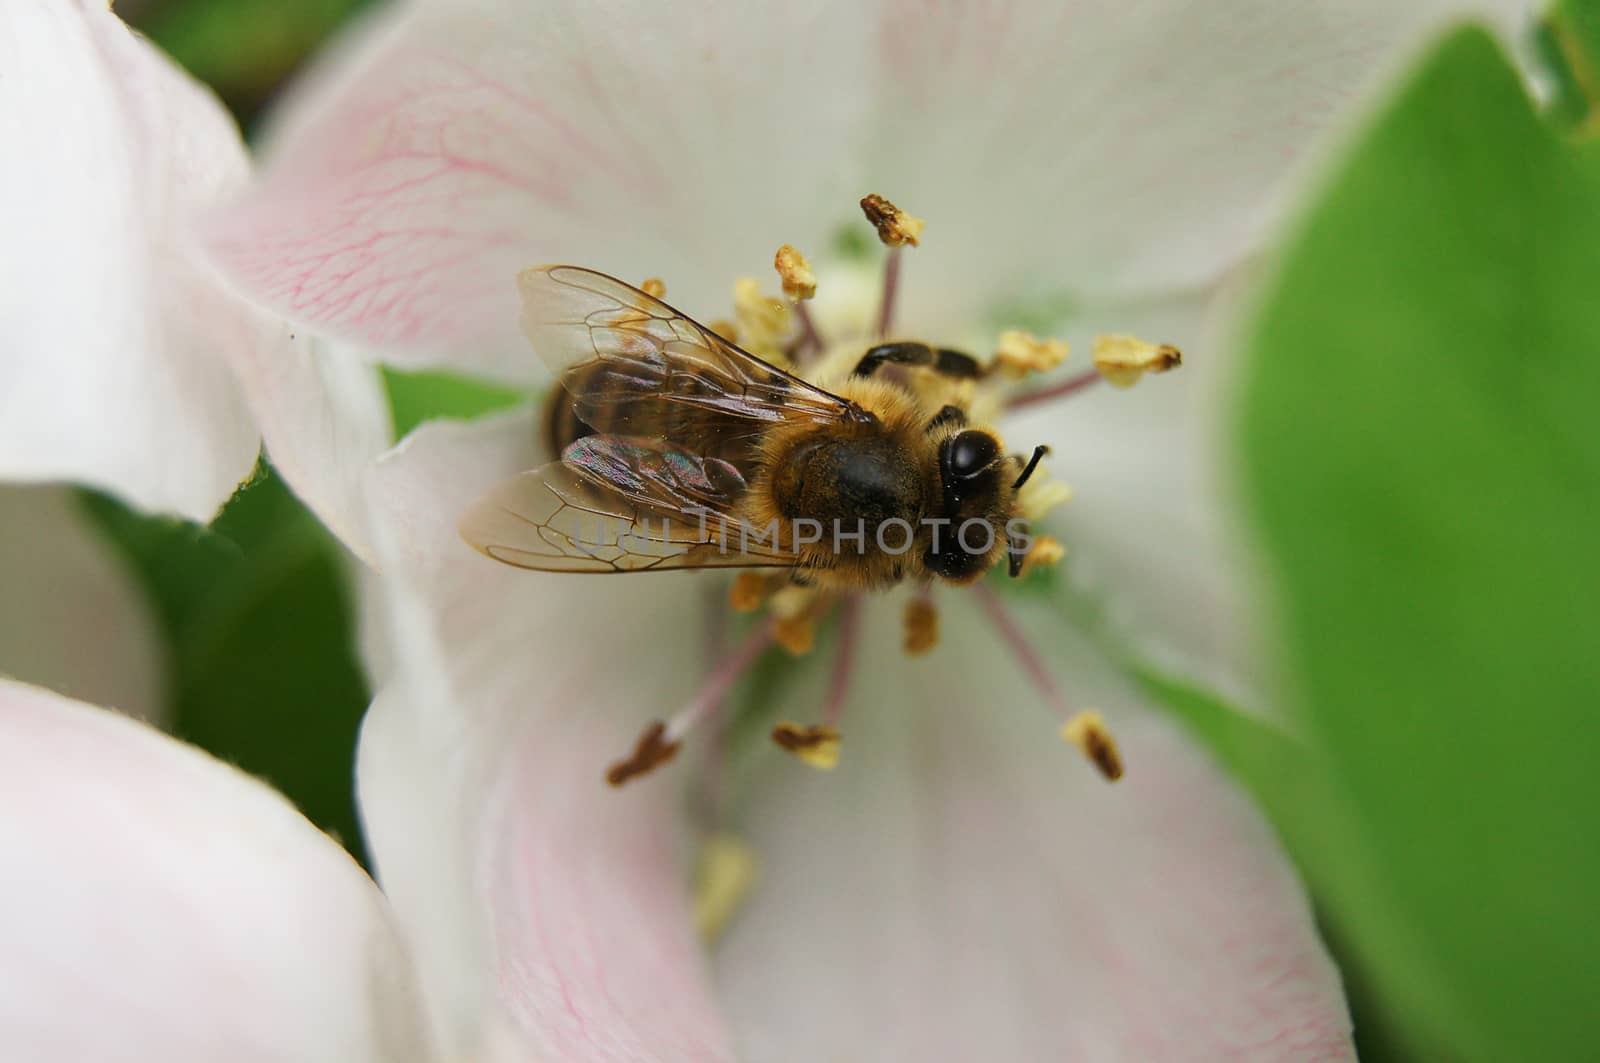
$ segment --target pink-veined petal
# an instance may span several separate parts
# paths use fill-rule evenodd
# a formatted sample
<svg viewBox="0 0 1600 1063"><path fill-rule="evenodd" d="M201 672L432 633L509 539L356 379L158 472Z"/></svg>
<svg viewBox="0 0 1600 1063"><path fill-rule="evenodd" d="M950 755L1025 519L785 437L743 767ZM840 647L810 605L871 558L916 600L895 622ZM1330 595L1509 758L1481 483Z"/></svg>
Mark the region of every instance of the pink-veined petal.
<svg viewBox="0 0 1600 1063"><path fill-rule="evenodd" d="M479 557L455 533L455 516L488 485L532 463L532 411L523 409L473 426L442 422L422 427L382 461L374 477L375 517L385 578L367 585L368 643L380 690L362 736L359 779L363 813L380 878L412 932L459 1052L472 1052L484 1009L502 1013L535 1058L699 1063L729 1058L726 1031L711 999L704 955L692 927L680 848L680 802L671 774L619 792L605 785L605 766L627 752L647 716L666 713L691 690L699 663L693 598L666 600L633 581L519 573Z"/></svg>
<svg viewBox="0 0 1600 1063"><path fill-rule="evenodd" d="M0 362L0 479L82 481L111 491L147 509L207 520L253 467L259 439L225 356L264 352L282 345L282 333L222 288L210 268L194 262L188 228L195 214L245 182L248 165L235 127L215 99L110 13L105 2L8 3L0 20L0 136L7 147L0 168L0 229L7 237L0 277L0 321L5 337Z"/></svg>
<svg viewBox="0 0 1600 1063"><path fill-rule="evenodd" d="M164 711L164 646L146 595L111 542L92 527L71 489L55 485L0 486L0 646L0 673L159 724Z"/></svg>
<svg viewBox="0 0 1600 1063"><path fill-rule="evenodd" d="M709 317L723 306L733 271L766 271L777 245L832 222L858 197L845 146L867 101L868 52L849 5L786 6L740 16L714 4L593 6L474 0L466 3L398 5L341 48L298 90L272 141L263 186L236 211L219 219L214 245L226 267L249 291L292 317L384 349L390 359L436 360L453 351L459 364L518 378L537 374L516 324L515 273L540 261L579 261L634 280L662 276L679 305Z"/></svg>
<svg viewBox="0 0 1600 1063"><path fill-rule="evenodd" d="M122 1060L371 1063L432 1059L410 964L375 886L343 851L261 782L121 716L10 681L0 681L0 851L5 854L6 905L0 916L0 1022L9 1058L35 1060Z"/></svg>
<svg viewBox="0 0 1600 1063"><path fill-rule="evenodd" d="M536 373L515 330L514 272L537 261L574 260L635 280L661 275L675 304L700 316L721 312L730 276L764 272L778 243L793 242L822 259L839 224L862 225L853 203L874 190L931 220L926 247L908 263L904 320L927 330L964 327L999 298L1027 292L1145 292L1209 281L1254 245L1306 150L1363 85L1440 17L1469 11L1522 12L1527 0L1319 1L1292 6L1261 0L1222 8L1170 0L1139 7L1084 0L1049 7L1021 0L978 8L905 3L769 5L739 17L716 5L596 7L512 0L400 5L336 51L293 97L263 186L219 228L214 245L232 273L279 310L353 338L518 378Z"/></svg>
<svg viewBox="0 0 1600 1063"><path fill-rule="evenodd" d="M1127 775L1109 785L1068 745L1053 739L1056 725L972 603L949 594L941 644L928 659L905 661L898 652L897 611L879 602L864 617L863 669L844 718L842 762L827 774L776 757L747 787L734 824L761 855L762 882L716 952L719 982L745 1058L769 1063L843 1058L940 1060L1341 1060L1353 1058L1347 1008L1299 883L1262 817L1209 760L1164 721L1138 709L1092 656L1064 643L1046 611L1018 613L1072 699L1102 708L1121 745Z"/></svg>

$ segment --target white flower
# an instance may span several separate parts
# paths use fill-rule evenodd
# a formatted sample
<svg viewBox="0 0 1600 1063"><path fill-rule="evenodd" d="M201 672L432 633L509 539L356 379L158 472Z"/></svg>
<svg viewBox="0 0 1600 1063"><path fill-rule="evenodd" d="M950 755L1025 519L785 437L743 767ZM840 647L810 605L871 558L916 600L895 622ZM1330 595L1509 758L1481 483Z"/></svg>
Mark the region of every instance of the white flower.
<svg viewBox="0 0 1600 1063"><path fill-rule="evenodd" d="M1180 735L1035 608L1016 609L1025 630L1052 638L1046 668L1074 699L1106 705L1131 769L1113 789L1051 740L1004 640L952 592L940 651L925 663L900 658L896 625L869 605L839 771L820 776L761 747L722 768L723 820L760 852L761 881L709 953L692 929L685 794L698 773L680 767L615 794L598 780L647 718L663 716L692 693L705 656L703 599L726 591L712 578L520 576L465 552L455 517L491 483L537 461L527 408L474 425L428 424L380 463L372 482L369 654L381 688L363 734L360 792L381 879L413 938L447 1044L470 1054L485 1010L503 1010L533 1056L581 1060L787 1058L1342 1058L1351 1053L1343 999L1296 882L1260 817ZM1222 534L1209 517L1204 394L1217 376L1208 314L1284 203L1285 179L1332 116L1433 17L1468 5L1378 2L1007 5L929 10L900 3L616 8L480 0L406 5L375 22L303 85L281 121L264 182L217 234L214 247L247 291L294 318L385 351L389 359L531 380L537 373L517 329L516 272L536 262L575 261L630 279L665 277L674 304L705 319L725 311L729 282L792 242L817 266L819 316L846 319L868 298L830 247L864 192L885 192L930 221L905 263L900 328L933 340L994 339L1014 305L1053 320L1081 352L1096 331L1170 340L1192 353L1182 373L1123 393L1100 388L1057 414L1040 407L1005 426L1013 443L1049 442L1079 495L1058 533L1150 634L1201 661L1221 659L1230 630ZM766 698L800 719L824 701L825 669L786 669Z"/></svg>
<svg viewBox="0 0 1600 1063"><path fill-rule="evenodd" d="M0 480L70 480L105 489L145 509L207 521L254 468L263 432L274 457L312 507L347 539L360 538L349 478L386 443L388 428L371 374L346 358L329 358L232 293L194 251L193 229L202 215L245 185L250 167L236 129L217 101L147 42L131 33L101 0L21 0L0 10L0 129L7 147L0 165L0 229L6 236L0 272Z"/></svg>
<svg viewBox="0 0 1600 1063"><path fill-rule="evenodd" d="M246 1059L274 1063L389 1063L437 1059L409 959L382 896L355 863L273 791L238 771L127 718L9 680L0 680L0 777L6 799L0 811L0 844L8 854L4 911L0 916L0 1024L9 1058L62 1061L160 1060L169 1063Z"/></svg>

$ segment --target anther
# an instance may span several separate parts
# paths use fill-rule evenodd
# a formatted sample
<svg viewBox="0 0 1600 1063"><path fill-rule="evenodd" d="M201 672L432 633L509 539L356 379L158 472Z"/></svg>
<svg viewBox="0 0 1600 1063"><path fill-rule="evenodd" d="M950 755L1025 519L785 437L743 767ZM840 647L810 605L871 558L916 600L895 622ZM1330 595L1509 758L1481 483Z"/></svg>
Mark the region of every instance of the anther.
<svg viewBox="0 0 1600 1063"><path fill-rule="evenodd" d="M928 652L937 645L939 636L938 612L930 597L925 593L914 596L907 602L904 613L904 652L911 656L919 656Z"/></svg>
<svg viewBox="0 0 1600 1063"><path fill-rule="evenodd" d="M821 770L832 770L838 763L842 738L832 726L825 724L803 726L786 720L776 725L772 732L772 739L779 747L792 754L811 767Z"/></svg>
<svg viewBox="0 0 1600 1063"><path fill-rule="evenodd" d="M1044 373L1056 368L1069 356L1070 348L1066 342L1056 339L1042 340L1027 331L1013 329L1002 332L997 345L993 365L1009 378L1019 380L1033 373Z"/></svg>
<svg viewBox="0 0 1600 1063"><path fill-rule="evenodd" d="M1120 388L1128 388L1137 383L1145 373L1162 373L1182 365L1182 355L1178 348L1168 345L1151 344L1130 335L1103 335L1095 338L1093 355L1096 368L1109 383Z"/></svg>
<svg viewBox="0 0 1600 1063"><path fill-rule="evenodd" d="M796 302L814 298L816 290L816 279L806 258L793 245L785 244L778 249L775 256L774 265L781 279L783 291L788 298Z"/></svg>
<svg viewBox="0 0 1600 1063"><path fill-rule="evenodd" d="M791 328L790 306L782 300L762 295L758 281L751 278L742 278L735 283L734 293L735 321L742 346L759 357L778 362L784 361L783 347Z"/></svg>
<svg viewBox="0 0 1600 1063"><path fill-rule="evenodd" d="M649 278L642 282L640 286L640 290L657 299L663 299L666 293L666 287L664 281L658 278Z"/></svg>
<svg viewBox="0 0 1600 1063"><path fill-rule="evenodd" d="M716 713L736 681L774 639L775 624L766 621L753 629L738 646L723 656L710 672L700 688L687 704L666 722L656 721L650 724L640 736L630 756L611 765L606 774L607 781L613 786L620 786L635 777L646 774L670 760L678 753L683 739L697 726Z"/></svg>
<svg viewBox="0 0 1600 1063"><path fill-rule="evenodd" d="M1036 567L1053 567L1065 557L1065 548L1058 540L1050 536L1041 536L1035 538L1023 558L1019 576L1025 576Z"/></svg>
<svg viewBox="0 0 1600 1063"><path fill-rule="evenodd" d="M1063 481L1047 475L1034 475L1019 489L1015 505L1017 515L1030 522L1038 521L1055 508L1071 500L1073 493L1071 486Z"/></svg>
<svg viewBox="0 0 1600 1063"><path fill-rule="evenodd" d="M1117 781L1123 776L1123 766L1119 750L1100 713L1094 710L1085 710L1075 715L1063 725L1060 732L1063 738L1078 747L1108 781Z"/></svg>
<svg viewBox="0 0 1600 1063"><path fill-rule="evenodd" d="M743 842L730 834L718 833L707 838L699 855L694 892L696 926L704 943L715 943L759 878L759 869L754 852Z"/></svg>
<svg viewBox="0 0 1600 1063"><path fill-rule="evenodd" d="M807 654L815 647L815 619L809 615L779 618L774 625L774 639L790 655L799 656Z"/></svg>
<svg viewBox="0 0 1600 1063"><path fill-rule="evenodd" d="M728 595L729 606L739 612L750 612L759 608L766 598L769 584L765 574L752 571L742 571L737 575Z"/></svg>
<svg viewBox="0 0 1600 1063"><path fill-rule="evenodd" d="M902 210L881 195L870 194L859 202L867 221L874 226L882 243L890 248L904 245L919 246L920 237L925 227L925 221Z"/></svg>
<svg viewBox="0 0 1600 1063"><path fill-rule="evenodd" d="M653 721L637 740L634 750L630 756L611 765L606 774L607 782L614 787L620 787L632 778L649 773L659 766L671 760L681 748L681 742L666 739L667 725L661 721Z"/></svg>

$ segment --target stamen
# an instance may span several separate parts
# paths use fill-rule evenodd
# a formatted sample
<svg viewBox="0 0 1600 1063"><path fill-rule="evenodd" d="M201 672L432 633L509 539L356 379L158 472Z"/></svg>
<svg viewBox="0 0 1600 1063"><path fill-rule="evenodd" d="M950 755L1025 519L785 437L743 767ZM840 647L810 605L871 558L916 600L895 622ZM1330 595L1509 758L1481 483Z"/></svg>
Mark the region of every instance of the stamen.
<svg viewBox="0 0 1600 1063"><path fill-rule="evenodd" d="M878 335L880 339L888 339L893 321L893 315L899 282L900 264L903 248L899 246L890 247L886 259L878 325Z"/></svg>
<svg viewBox="0 0 1600 1063"><path fill-rule="evenodd" d="M725 697L711 711L712 719L699 772L699 779L695 794L700 821L708 831L715 830L722 821L725 792L724 780L730 734L730 722L723 710ZM702 594L705 620L704 643L704 666L707 672L714 670L725 654L730 619L724 597L709 583Z"/></svg>
<svg viewBox="0 0 1600 1063"><path fill-rule="evenodd" d="M1011 379L1020 380L1033 373L1045 373L1059 366L1069 356L1070 350L1068 343L1057 339L1041 340L1029 332L1014 329L1001 332L992 365Z"/></svg>
<svg viewBox="0 0 1600 1063"><path fill-rule="evenodd" d="M775 256L774 265L780 276L784 293L790 300L799 303L814 297L816 289L816 278L806 258L793 245L785 244L780 247Z"/></svg>
<svg viewBox="0 0 1600 1063"><path fill-rule="evenodd" d="M694 892L696 925L703 942L710 946L717 940L759 878L759 867L753 850L738 838L724 833L717 833L706 839L699 855Z"/></svg>
<svg viewBox="0 0 1600 1063"><path fill-rule="evenodd" d="M1038 521L1055 508L1071 500L1073 493L1071 486L1065 482L1048 475L1036 475L1020 488L1015 505L1017 514L1029 522Z"/></svg>
<svg viewBox="0 0 1600 1063"><path fill-rule="evenodd" d="M648 278L641 283L640 290L657 299L663 299L666 293L666 287L664 281L658 278Z"/></svg>
<svg viewBox="0 0 1600 1063"><path fill-rule="evenodd" d="M1099 370L1095 369L1080 373L1056 384L1027 391L1009 398L1006 403L1006 411L1011 412L1044 402L1066 397L1097 383L1103 378Z"/></svg>
<svg viewBox="0 0 1600 1063"><path fill-rule="evenodd" d="M787 720L776 725L772 732L772 739L784 750L791 753L808 765L819 770L832 770L838 763L841 739L836 730L827 724L803 726Z"/></svg>
<svg viewBox="0 0 1600 1063"><path fill-rule="evenodd" d="M1130 335L1102 335L1094 339L1094 359L1097 370L1115 387L1128 388L1137 383L1145 373L1161 373L1182 366L1182 355L1178 348L1168 345L1151 344Z"/></svg>
<svg viewBox="0 0 1600 1063"><path fill-rule="evenodd" d="M881 195L869 194L859 202L866 218L875 228L882 243L890 247L898 247L907 244L919 246L920 237L925 228L925 221L904 211Z"/></svg>
<svg viewBox="0 0 1600 1063"><path fill-rule="evenodd" d="M1098 768L1108 781L1117 781L1123 776L1123 766L1119 750L1100 713L1093 709L1080 712L1061 727L1061 734L1064 739L1077 746L1092 763Z"/></svg>
<svg viewBox="0 0 1600 1063"><path fill-rule="evenodd" d="M752 278L740 278L734 285L735 320L741 344L752 353L768 360L783 360L783 347L791 328L790 306L785 301L763 295L758 282Z"/></svg>
<svg viewBox="0 0 1600 1063"><path fill-rule="evenodd" d="M804 302L798 302L793 304L796 317L800 325L800 334L791 345L788 353L792 357L808 353L819 354L825 349L823 340L815 325L808 308Z"/></svg>
<svg viewBox="0 0 1600 1063"><path fill-rule="evenodd" d="M695 727L714 714L733 685L756 658L774 639L775 625L769 621L761 624L747 636L745 640L719 662L690 701L666 722L654 721L641 734L632 753L609 768L606 777L611 786L620 786L633 778L647 773L672 759L680 749L682 741Z"/></svg>
<svg viewBox="0 0 1600 1063"><path fill-rule="evenodd" d="M860 622L860 599L858 594L851 594L845 598L840 610L839 641L834 660L834 666L822 717L823 723L836 727L842 714L853 666Z"/></svg>
<svg viewBox="0 0 1600 1063"><path fill-rule="evenodd" d="M606 778L611 787L619 787L634 777L646 774L674 758L681 747L681 743L665 741L666 725L660 721L653 721L638 739L630 756L614 763L607 769Z"/></svg>
<svg viewBox="0 0 1600 1063"><path fill-rule="evenodd" d="M938 612L932 601L930 588L921 588L907 603L904 614L904 650L907 655L918 656L925 654L935 647L938 641Z"/></svg>
<svg viewBox="0 0 1600 1063"><path fill-rule="evenodd" d="M1053 567L1065 557L1065 548L1060 541L1050 536L1040 536L1035 539L1023 558L1019 576L1025 576L1036 567Z"/></svg>
<svg viewBox="0 0 1600 1063"><path fill-rule="evenodd" d="M886 259L878 327L879 338L887 338L891 328L899 280L901 253L904 245L919 246L920 237L925 227L925 221L903 211L887 199L877 194L870 194L859 202L867 219L876 229L881 242L890 249Z"/></svg>
<svg viewBox="0 0 1600 1063"><path fill-rule="evenodd" d="M1070 708L1041 658L994 591L980 582L973 586L973 594L998 629L1002 637L1038 691L1064 718L1064 727L1072 725L1080 716ZM1116 762L1116 776L1106 772L1105 765L1095 762L1110 779L1121 778L1121 764L1119 758ZM1109 739L1102 720L1097 733ZM1115 754L1115 746L1112 742L1109 748Z"/></svg>
<svg viewBox="0 0 1600 1063"><path fill-rule="evenodd" d="M747 570L739 573L729 591L727 604L737 612L750 612L758 609L765 600L769 589L769 582L765 574Z"/></svg>

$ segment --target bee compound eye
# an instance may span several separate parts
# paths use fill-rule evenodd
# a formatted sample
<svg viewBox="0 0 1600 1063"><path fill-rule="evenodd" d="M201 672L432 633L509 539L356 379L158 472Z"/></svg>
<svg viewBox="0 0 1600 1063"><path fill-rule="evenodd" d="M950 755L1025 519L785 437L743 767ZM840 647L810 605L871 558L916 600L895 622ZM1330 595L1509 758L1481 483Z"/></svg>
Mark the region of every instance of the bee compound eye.
<svg viewBox="0 0 1600 1063"><path fill-rule="evenodd" d="M947 465L950 473L958 477L969 477L992 464L999 457L999 447L997 441L987 433L975 430L967 430L953 437L947 445Z"/></svg>

